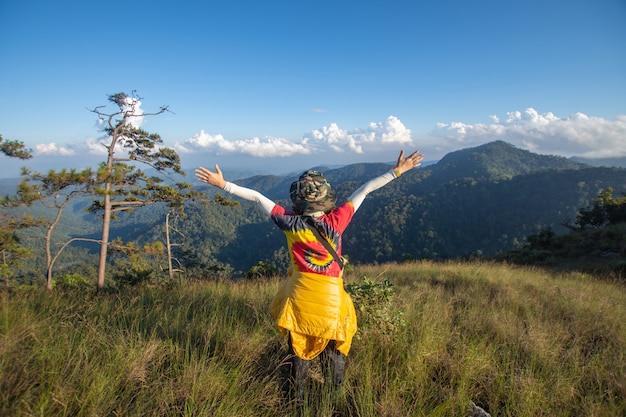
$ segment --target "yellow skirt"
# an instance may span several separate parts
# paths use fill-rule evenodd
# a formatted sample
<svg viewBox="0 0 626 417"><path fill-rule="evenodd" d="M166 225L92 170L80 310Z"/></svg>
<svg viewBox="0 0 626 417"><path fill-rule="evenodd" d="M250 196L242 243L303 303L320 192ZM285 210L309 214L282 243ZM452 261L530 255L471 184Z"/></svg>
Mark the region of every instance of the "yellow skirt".
<svg viewBox="0 0 626 417"><path fill-rule="evenodd" d="M343 354L347 355L350 349L353 337L357 329L356 313L351 298L344 290L342 277L332 277L311 273L293 272L271 302L270 311L275 320L280 332L284 336L289 332L295 354L302 359L311 360L320 354L326 347L330 340L335 340L337 348Z"/></svg>

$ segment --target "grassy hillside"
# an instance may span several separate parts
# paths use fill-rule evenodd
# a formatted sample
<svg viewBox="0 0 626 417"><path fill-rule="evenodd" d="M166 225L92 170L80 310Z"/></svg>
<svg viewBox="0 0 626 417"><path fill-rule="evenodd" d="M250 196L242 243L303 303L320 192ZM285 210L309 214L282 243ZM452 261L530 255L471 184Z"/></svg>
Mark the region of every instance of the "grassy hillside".
<svg viewBox="0 0 626 417"><path fill-rule="evenodd" d="M362 326L348 358L345 389L334 403L317 369L311 373L311 386L302 416L468 416L470 400L495 416L622 416L626 414L626 290L623 285L596 280L592 275L547 273L543 270L481 263L414 263L356 267L345 280L357 286L365 276L377 283L387 280L394 284L395 293L387 310L393 312L395 331L386 326ZM280 397L278 386L285 349L278 337L266 308L280 284L279 280L224 282L195 282L169 288L152 287L94 296L91 291L22 291L2 294L0 329L0 416L288 416L297 414ZM357 302L360 323L366 324L371 317L365 316Z"/></svg>

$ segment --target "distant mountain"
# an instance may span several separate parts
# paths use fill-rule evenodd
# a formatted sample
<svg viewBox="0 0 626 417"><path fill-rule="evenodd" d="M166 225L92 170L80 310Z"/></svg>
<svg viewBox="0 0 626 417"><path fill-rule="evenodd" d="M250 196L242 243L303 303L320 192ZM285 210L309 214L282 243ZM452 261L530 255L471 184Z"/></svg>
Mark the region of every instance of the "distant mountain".
<svg viewBox="0 0 626 417"><path fill-rule="evenodd" d="M572 157L571 160L576 162L588 164L588 165L598 167L619 167L626 168L626 157L610 158L590 158L576 157Z"/></svg>
<svg viewBox="0 0 626 417"><path fill-rule="evenodd" d="M15 194L18 186L21 180L20 178L2 178L0 181L0 196L13 195Z"/></svg>
<svg viewBox="0 0 626 417"><path fill-rule="evenodd" d="M579 169L589 165L558 156L536 154L529 151L520 149L504 141L496 141L476 147L469 148L449 153L431 168L433 174L433 178L442 181L465 178L472 178L482 180L497 180L510 179L516 176L543 170L558 169Z"/></svg>

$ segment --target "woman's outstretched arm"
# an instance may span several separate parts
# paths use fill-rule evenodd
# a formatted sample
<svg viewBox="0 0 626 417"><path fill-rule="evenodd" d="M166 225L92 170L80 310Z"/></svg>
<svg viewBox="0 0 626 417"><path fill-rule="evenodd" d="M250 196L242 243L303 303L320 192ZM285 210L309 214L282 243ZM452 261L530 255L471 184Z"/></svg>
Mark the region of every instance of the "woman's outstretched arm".
<svg viewBox="0 0 626 417"><path fill-rule="evenodd" d="M271 214L273 209L276 204L258 191L236 185L225 180L219 167L216 163L215 169L216 169L215 173L203 167L201 167L195 170L197 178L201 181L214 186L238 197L251 201L253 201L260 205L267 214Z"/></svg>
<svg viewBox="0 0 626 417"><path fill-rule="evenodd" d="M405 158L403 149L400 153L396 166L388 172L367 182L357 189L348 199L352 204L356 212L368 194L384 186L404 173L420 165L425 155L419 153L419 149Z"/></svg>

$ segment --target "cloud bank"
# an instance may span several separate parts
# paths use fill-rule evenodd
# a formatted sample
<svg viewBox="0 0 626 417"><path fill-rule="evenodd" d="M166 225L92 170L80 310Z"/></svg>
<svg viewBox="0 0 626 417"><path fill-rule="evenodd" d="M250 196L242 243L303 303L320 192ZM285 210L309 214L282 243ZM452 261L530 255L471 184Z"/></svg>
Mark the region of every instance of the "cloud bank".
<svg viewBox="0 0 626 417"><path fill-rule="evenodd" d="M458 149L475 146L496 140L503 140L516 146L536 153L595 158L626 156L626 115L619 116L613 120L588 116L580 112L561 119L551 112L541 114L531 107L523 111L511 111L502 119L492 114L490 123L479 123L473 124L461 122L438 123L432 131L420 137L417 146L429 154L445 154ZM372 122L366 128L349 130L343 129L336 123L313 130L296 140L277 137L256 137L232 141L221 134L210 134L203 130L191 137L172 146L180 155L238 155L265 158L299 156L334 153L342 158L346 155L377 155L393 146L412 148L414 144L411 131L396 116L390 116L382 122ZM105 137L80 143L60 146L54 143L36 145L34 153L45 156L106 155ZM142 118L138 117L134 123L138 124ZM139 105L136 110L142 112Z"/></svg>
<svg viewBox="0 0 626 417"><path fill-rule="evenodd" d="M503 140L521 148L542 154L554 154L568 157L573 156L592 158L619 157L626 155L626 115L619 116L614 120L588 116L582 113L577 113L564 118L559 118L550 112L541 114L531 107L522 112L518 111L509 112L502 121L495 115L491 116L492 124L469 124L461 122L441 123L430 133L437 147L445 151L474 146L496 140Z"/></svg>
<svg viewBox="0 0 626 417"><path fill-rule="evenodd" d="M283 138L266 137L263 139L256 137L250 139L233 141L225 139L221 134L213 135L209 134L202 130L201 132L188 139L181 144L177 142L174 146L174 149L181 154L188 154L200 152L212 152L216 154L232 153L243 154L259 157L272 157L276 156L283 157L300 154L308 154L312 151L307 147L305 142L295 143Z"/></svg>
<svg viewBox="0 0 626 417"><path fill-rule="evenodd" d="M174 149L181 154L201 152L212 152L216 154L232 153L243 154L258 157L284 157L296 155L305 155L330 151L337 152L350 152L362 154L368 151L375 151L382 145L393 143L403 144L412 142L410 130L406 128L398 118L391 116L382 122L370 123L366 129L343 130L335 123L307 133L297 141L293 141L283 138L268 137L262 138L255 137L250 139L232 141L225 138L221 134L212 135L203 131L181 143L176 143Z"/></svg>
<svg viewBox="0 0 626 417"><path fill-rule="evenodd" d="M40 144L36 145L34 150L36 155L49 156L70 156L75 155L75 151L67 146L58 146L53 142L48 144Z"/></svg>

